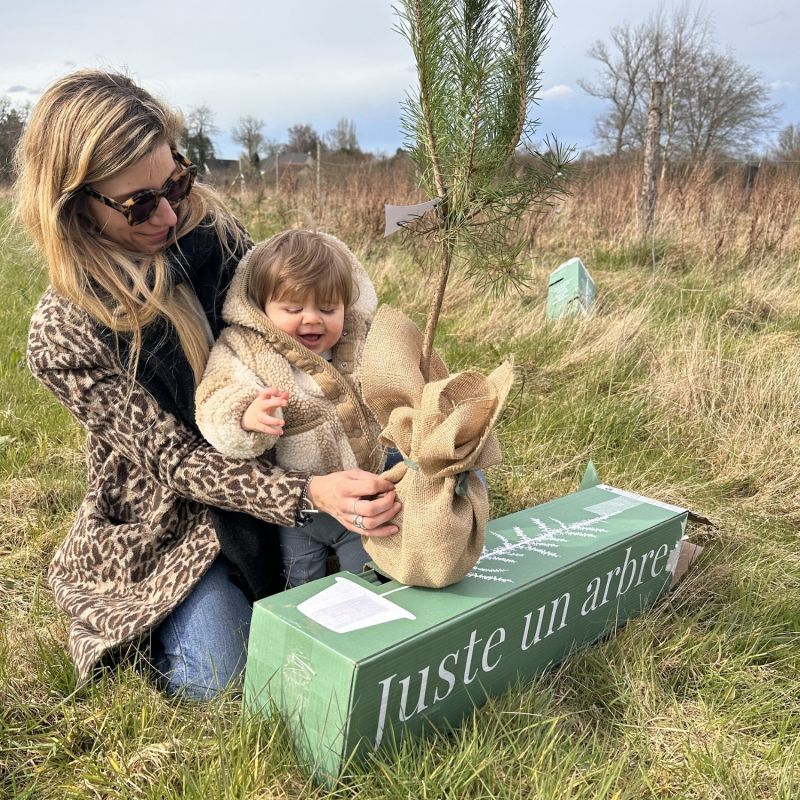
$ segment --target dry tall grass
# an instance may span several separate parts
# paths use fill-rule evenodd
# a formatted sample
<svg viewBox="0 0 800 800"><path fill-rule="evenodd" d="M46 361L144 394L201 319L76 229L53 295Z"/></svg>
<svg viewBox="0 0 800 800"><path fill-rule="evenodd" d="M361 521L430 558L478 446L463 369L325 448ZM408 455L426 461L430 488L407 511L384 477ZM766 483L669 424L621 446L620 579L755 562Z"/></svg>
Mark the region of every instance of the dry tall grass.
<svg viewBox="0 0 800 800"><path fill-rule="evenodd" d="M796 254L800 249L800 176L795 169L764 168L751 189L744 186L743 167L728 164L724 170L713 164L679 170L660 183L654 242L642 243L638 238L636 212L639 166L614 161L603 164L592 163L575 165L570 195L552 207L530 213L523 222L524 232L534 254L590 253L618 264L626 254L643 265L666 258L670 268L701 264L711 269L737 265L743 268L763 258ZM272 183L229 194L254 225L315 226L337 233L357 247L372 245L383 233L383 203L408 204L425 200L416 185L412 164L402 156L384 160L323 166L318 195L314 173L283 182L277 194Z"/></svg>
<svg viewBox="0 0 800 800"><path fill-rule="evenodd" d="M795 253L800 249L800 228L797 211L800 206L800 182L795 170L766 171L750 189L744 187L742 170L733 168L720 175L712 164L671 176L660 184L654 241L650 243L650 257L663 258L665 245L669 245L669 267L699 264L712 268L726 267L733 263L743 267L763 257ZM634 248L644 255L649 249L638 240L636 207L639 173L635 166L612 164L579 170L571 194L553 213L531 217L528 223L529 240L545 250L569 249L578 243L587 251L624 253Z"/></svg>

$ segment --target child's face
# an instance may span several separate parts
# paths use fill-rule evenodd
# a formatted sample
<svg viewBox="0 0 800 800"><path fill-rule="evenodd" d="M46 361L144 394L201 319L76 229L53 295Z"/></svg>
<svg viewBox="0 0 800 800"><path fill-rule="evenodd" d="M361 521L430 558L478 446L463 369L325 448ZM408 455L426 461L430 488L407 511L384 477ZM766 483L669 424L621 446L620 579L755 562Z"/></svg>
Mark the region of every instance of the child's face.
<svg viewBox="0 0 800 800"><path fill-rule="evenodd" d="M266 316L281 330L317 354L323 353L333 347L341 339L344 322L344 303L318 303L313 294L303 299L285 297L278 300L270 299L265 308Z"/></svg>

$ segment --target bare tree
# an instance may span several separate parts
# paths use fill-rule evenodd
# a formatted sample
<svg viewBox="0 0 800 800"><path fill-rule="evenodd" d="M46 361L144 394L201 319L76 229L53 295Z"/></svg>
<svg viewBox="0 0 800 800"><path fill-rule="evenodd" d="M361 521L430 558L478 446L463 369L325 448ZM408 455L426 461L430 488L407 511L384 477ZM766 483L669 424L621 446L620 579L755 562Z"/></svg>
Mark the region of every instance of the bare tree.
<svg viewBox="0 0 800 800"><path fill-rule="evenodd" d="M282 151L286 149L286 145L283 144L272 138L265 138L262 147L262 151L266 159L276 158Z"/></svg>
<svg viewBox="0 0 800 800"><path fill-rule="evenodd" d="M218 130L214 124L214 114L208 106L204 104L191 110L186 117L185 125L181 137L186 156L201 168L205 166L208 160L215 156L215 148L211 137L217 134Z"/></svg>
<svg viewBox="0 0 800 800"><path fill-rule="evenodd" d="M263 149L264 139L262 130L264 125L263 121L252 116L246 116L239 119L239 124L232 129L232 136L235 142L241 145L244 150L244 156L251 169L258 172L260 168L261 155L259 151Z"/></svg>
<svg viewBox="0 0 800 800"><path fill-rule="evenodd" d="M649 62L652 66L650 81L659 81L663 84L662 107L664 112L662 122L665 134L662 155L662 177L671 158L678 125L682 82L686 73L687 66L697 53L713 48L713 32L710 20L699 8L693 11L687 3L674 10L671 17L667 18L661 6L652 19L650 39L654 56Z"/></svg>
<svg viewBox="0 0 800 800"><path fill-rule="evenodd" d="M619 156L634 144L630 139L632 131L631 119L640 104L639 100L646 84L645 70L649 55L649 41L645 31L626 24L612 29L611 36L613 51L602 41L595 41L587 54L601 64L600 77L594 82L579 80L579 84L589 95L611 102L611 110L596 121L596 133L599 139L610 146L614 155Z"/></svg>
<svg viewBox="0 0 800 800"><path fill-rule="evenodd" d="M294 152L310 154L316 152L317 144L322 142L321 138L314 128L309 124L297 124L287 129L288 137L286 148L287 152Z"/></svg>
<svg viewBox="0 0 800 800"><path fill-rule="evenodd" d="M326 142L330 150L334 152L342 152L350 154L358 154L360 151L356 135L355 125L353 121L343 117L337 122L336 127L330 130L325 137Z"/></svg>
<svg viewBox="0 0 800 800"><path fill-rule="evenodd" d="M759 75L727 53L720 52L715 45L711 20L701 9L694 10L686 2L667 16L662 8L646 21L635 25L628 23L611 29L611 46L601 41L594 42L588 53L599 64L599 77L593 82L579 82L585 92L610 102L610 108L596 123L597 136L613 154L618 155L628 149L640 149L644 146L649 88L654 80L663 83L664 131L663 165L678 157L703 158L715 152L746 153L758 137L774 123L776 107L769 102L769 91Z"/></svg>
<svg viewBox="0 0 800 800"><path fill-rule="evenodd" d="M769 90L758 73L739 63L729 54L711 52L697 55L684 79L679 97L681 125L675 135L677 145L689 158L705 158L716 152L726 152L737 155L747 155L762 134L774 124L777 107L769 102Z"/></svg>
<svg viewBox="0 0 800 800"><path fill-rule="evenodd" d="M13 155L18 141L22 133L27 116L27 109L15 106L9 98L2 96L0 100L0 183L9 180L12 174Z"/></svg>
<svg viewBox="0 0 800 800"><path fill-rule="evenodd" d="M796 161L800 162L800 124L789 124L783 128L778 132L776 144L772 149L772 156L778 160L791 161Z"/></svg>

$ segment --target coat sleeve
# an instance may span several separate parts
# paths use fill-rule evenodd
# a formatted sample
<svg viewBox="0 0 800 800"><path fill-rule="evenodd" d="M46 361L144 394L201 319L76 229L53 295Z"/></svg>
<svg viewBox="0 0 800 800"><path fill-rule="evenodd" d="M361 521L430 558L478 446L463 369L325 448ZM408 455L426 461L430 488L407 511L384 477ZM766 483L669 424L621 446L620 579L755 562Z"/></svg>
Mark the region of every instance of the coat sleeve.
<svg viewBox="0 0 800 800"><path fill-rule="evenodd" d="M164 411L150 394L126 375L86 314L48 289L33 315L29 332L27 358L32 373L50 390L86 430L104 441L176 494L215 507L244 512L268 522L291 526L295 524L297 506L307 474L283 470L263 460L230 459L217 451L174 415Z"/></svg>
<svg viewBox="0 0 800 800"><path fill-rule="evenodd" d="M267 388L257 376L238 356L235 341L235 328L226 328L212 349L204 375L197 389L195 405L196 422L205 439L224 455L234 458L246 459L260 456L275 445L278 437L259 432L245 431L241 426L242 415L263 389ZM282 409L276 409L276 416L282 416Z"/></svg>

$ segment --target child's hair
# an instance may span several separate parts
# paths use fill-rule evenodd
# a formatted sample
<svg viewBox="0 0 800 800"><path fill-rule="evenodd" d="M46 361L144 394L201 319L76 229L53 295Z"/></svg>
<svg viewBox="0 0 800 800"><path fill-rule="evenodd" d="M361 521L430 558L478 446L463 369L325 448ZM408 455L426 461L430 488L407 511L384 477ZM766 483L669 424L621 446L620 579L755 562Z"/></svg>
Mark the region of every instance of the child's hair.
<svg viewBox="0 0 800 800"><path fill-rule="evenodd" d="M250 300L261 310L272 300L280 300L288 297L301 299L313 294L321 303L342 303L347 307L357 299L350 253L337 239L321 234L304 230L289 230L255 247L250 256L251 266L248 289Z"/></svg>

